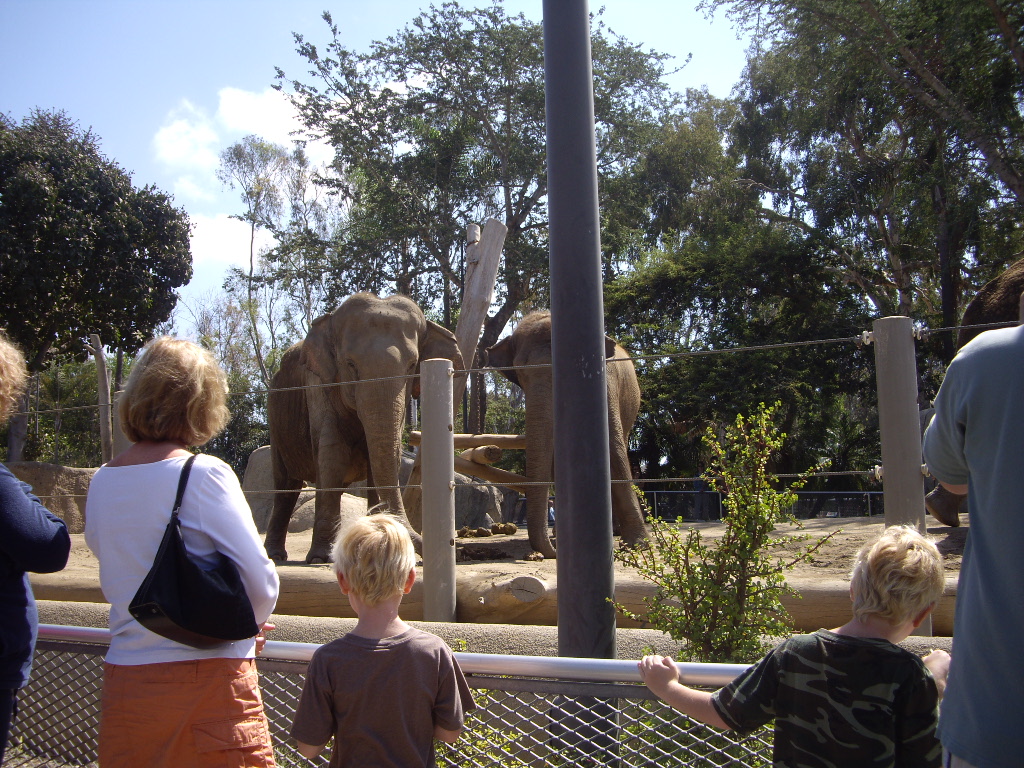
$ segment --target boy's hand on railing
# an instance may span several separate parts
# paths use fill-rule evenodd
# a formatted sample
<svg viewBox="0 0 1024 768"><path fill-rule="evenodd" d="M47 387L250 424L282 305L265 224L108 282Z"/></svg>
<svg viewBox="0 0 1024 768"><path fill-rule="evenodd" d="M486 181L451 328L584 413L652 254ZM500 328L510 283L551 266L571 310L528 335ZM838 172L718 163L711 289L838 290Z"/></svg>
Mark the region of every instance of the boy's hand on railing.
<svg viewBox="0 0 1024 768"><path fill-rule="evenodd" d="M674 661L668 657L657 655L647 655L638 664L638 668L641 678L651 691L661 697L671 684L678 681L679 673Z"/></svg>

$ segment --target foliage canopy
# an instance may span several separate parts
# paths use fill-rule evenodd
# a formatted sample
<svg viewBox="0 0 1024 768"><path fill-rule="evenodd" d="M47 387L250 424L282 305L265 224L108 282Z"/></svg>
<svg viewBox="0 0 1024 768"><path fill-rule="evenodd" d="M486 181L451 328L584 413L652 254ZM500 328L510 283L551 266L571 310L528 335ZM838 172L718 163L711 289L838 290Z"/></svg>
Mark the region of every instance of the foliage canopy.
<svg viewBox="0 0 1024 768"><path fill-rule="evenodd" d="M82 354L82 340L97 332L105 345L131 352L141 347L158 324L168 319L177 300L176 289L188 282L192 275L188 217L183 210L174 208L168 196L153 187L134 188L129 174L101 154L97 136L82 129L64 113L36 110L19 125L0 114L0 310L9 334L25 350L31 371L40 371L48 355L56 353Z"/></svg>

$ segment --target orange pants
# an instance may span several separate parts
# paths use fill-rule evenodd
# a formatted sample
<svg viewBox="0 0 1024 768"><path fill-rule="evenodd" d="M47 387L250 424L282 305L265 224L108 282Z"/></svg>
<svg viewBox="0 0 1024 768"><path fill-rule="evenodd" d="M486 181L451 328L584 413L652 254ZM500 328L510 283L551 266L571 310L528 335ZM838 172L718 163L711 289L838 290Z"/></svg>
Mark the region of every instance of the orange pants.
<svg viewBox="0 0 1024 768"><path fill-rule="evenodd" d="M266 717L264 713L255 663L252 659L215 658L190 661L130 666L105 664L99 739L99 763L102 768L273 768L275 764Z"/></svg>

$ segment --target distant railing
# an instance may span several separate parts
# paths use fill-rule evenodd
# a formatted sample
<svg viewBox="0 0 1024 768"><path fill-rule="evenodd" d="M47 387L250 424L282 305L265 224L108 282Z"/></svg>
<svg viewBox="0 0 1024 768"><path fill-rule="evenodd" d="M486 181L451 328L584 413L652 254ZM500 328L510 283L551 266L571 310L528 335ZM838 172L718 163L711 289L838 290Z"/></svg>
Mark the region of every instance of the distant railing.
<svg viewBox="0 0 1024 768"><path fill-rule="evenodd" d="M789 510L798 519L859 517L884 515L884 494L880 491L799 491L797 501ZM653 514L661 519L670 520L680 519L691 522L720 520L722 513L722 495L715 491L677 490L645 490L644 495Z"/></svg>
<svg viewBox="0 0 1024 768"><path fill-rule="evenodd" d="M657 700L640 682L634 661L455 653L474 691L478 709L469 716L463 735L455 745L436 744L439 766L634 766L638 768L684 765L696 768L757 767L771 765L771 731L763 730L743 737L716 731L686 718ZM19 712L11 733L5 765L20 768L95 765L102 676L102 658L110 639L105 629L43 625L30 684L19 693ZM301 690L307 662L318 645L270 641L258 662L263 695L279 766L327 766L327 752L311 763L298 755L287 735ZM745 666L730 664L682 664L683 680L691 685L717 687L733 679Z"/></svg>

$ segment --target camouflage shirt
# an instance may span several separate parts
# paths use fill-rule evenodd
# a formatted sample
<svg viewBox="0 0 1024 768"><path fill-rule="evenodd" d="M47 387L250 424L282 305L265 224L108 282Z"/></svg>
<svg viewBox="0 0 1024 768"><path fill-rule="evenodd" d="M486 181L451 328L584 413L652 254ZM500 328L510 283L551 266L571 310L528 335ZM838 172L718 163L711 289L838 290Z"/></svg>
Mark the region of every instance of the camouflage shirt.
<svg viewBox="0 0 1024 768"><path fill-rule="evenodd" d="M935 733L938 697L934 681L918 656L885 640L842 636L824 629L809 635L797 635L785 641L754 666L712 696L715 709L731 728L742 731L756 728L774 720L774 767L779 768L883 768L940 767L941 749Z"/></svg>

